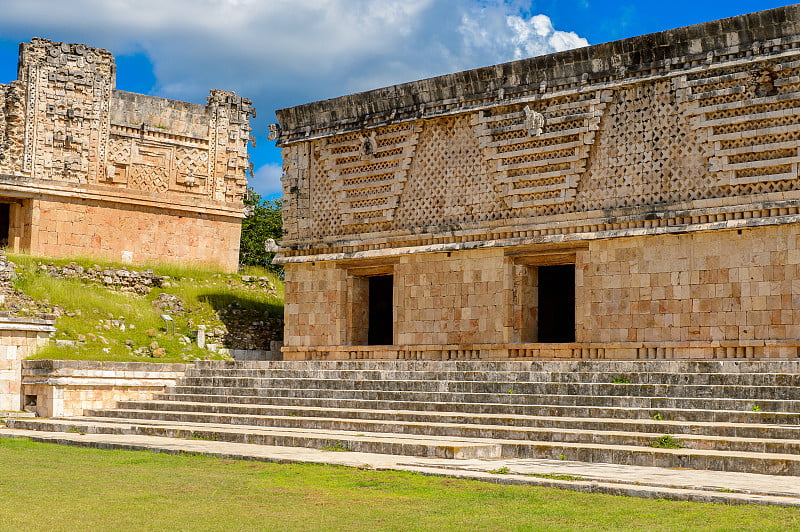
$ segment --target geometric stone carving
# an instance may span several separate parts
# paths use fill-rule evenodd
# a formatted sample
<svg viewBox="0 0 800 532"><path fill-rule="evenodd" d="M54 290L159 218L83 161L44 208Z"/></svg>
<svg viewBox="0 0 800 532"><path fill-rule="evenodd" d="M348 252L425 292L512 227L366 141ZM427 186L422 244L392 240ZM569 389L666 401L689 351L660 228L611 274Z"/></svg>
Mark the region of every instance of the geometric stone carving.
<svg viewBox="0 0 800 532"><path fill-rule="evenodd" d="M518 105L475 114L473 124L486 159L492 167L494 180L510 209L516 209L570 203L574 200L580 176L586 169L589 154L604 111L610 98L610 91L597 91L593 93L580 93L565 97L542 100L522 106ZM534 105L544 112L533 110ZM542 131L547 122L547 132Z"/></svg>
<svg viewBox="0 0 800 532"><path fill-rule="evenodd" d="M692 76L685 75L676 80L678 98L693 126L710 145L712 154L710 170L716 175L717 184L729 186L797 180L800 155L797 144L800 139L800 84L798 80L800 61L783 64L779 71L766 64L754 70L718 70Z"/></svg>
<svg viewBox="0 0 800 532"><path fill-rule="evenodd" d="M343 135L324 140L320 152L320 160L323 170L327 175L338 202L342 225L367 224L392 220L407 178L407 174L417 142L418 135L415 131L415 124L411 122L374 130L368 135L355 134Z"/></svg>

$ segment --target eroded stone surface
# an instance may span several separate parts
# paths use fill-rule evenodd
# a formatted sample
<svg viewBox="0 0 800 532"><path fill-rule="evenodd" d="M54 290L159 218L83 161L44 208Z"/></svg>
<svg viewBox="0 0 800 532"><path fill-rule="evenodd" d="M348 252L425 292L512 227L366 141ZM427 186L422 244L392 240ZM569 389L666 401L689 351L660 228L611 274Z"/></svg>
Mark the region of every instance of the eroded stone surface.
<svg viewBox="0 0 800 532"><path fill-rule="evenodd" d="M286 264L286 358L396 358L419 359L523 358L798 358L800 326L796 285L800 279L800 157L796 148L800 135L800 6L790 6L674 30L415 82L277 111L281 127L273 129L283 150L285 238L277 261ZM574 309L572 331L562 337L542 328L543 319L553 313L540 281L551 267L573 266L573 277L556 288ZM381 319L393 326L390 345L369 345L369 277L392 276L392 312Z"/></svg>
<svg viewBox="0 0 800 532"><path fill-rule="evenodd" d="M249 163L246 146L250 138L249 116L255 113L250 101L229 91L211 90L205 106L115 90L115 68L113 56L107 50L37 38L20 46L19 80L0 86L0 202L10 205L8 235L1 235L11 248L46 255L100 255L125 262L184 261L214 263L232 271L237 265L242 202Z"/></svg>

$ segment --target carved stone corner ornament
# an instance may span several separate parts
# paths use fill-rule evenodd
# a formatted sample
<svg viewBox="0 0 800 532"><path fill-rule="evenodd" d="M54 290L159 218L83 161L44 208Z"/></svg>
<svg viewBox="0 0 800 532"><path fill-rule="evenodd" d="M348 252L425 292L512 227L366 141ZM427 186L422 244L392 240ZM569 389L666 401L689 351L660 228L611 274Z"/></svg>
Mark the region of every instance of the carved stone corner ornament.
<svg viewBox="0 0 800 532"><path fill-rule="evenodd" d="M525 117L525 128L527 129L530 136L539 136L543 133L543 129L545 125L545 117L540 113L532 109L526 105L524 109Z"/></svg>
<svg viewBox="0 0 800 532"><path fill-rule="evenodd" d="M280 248L279 244L277 244L275 240L270 238L271 239L266 239L265 244L265 251L275 253L279 252L281 248Z"/></svg>
<svg viewBox="0 0 800 532"><path fill-rule="evenodd" d="M378 146L377 141L376 134L373 130L369 135L362 136L361 143L359 148L359 152L361 159L370 159L374 157Z"/></svg>
<svg viewBox="0 0 800 532"><path fill-rule="evenodd" d="M268 125L269 130L267 139L270 141L275 141L279 139L281 135L281 129L280 124L274 123Z"/></svg>

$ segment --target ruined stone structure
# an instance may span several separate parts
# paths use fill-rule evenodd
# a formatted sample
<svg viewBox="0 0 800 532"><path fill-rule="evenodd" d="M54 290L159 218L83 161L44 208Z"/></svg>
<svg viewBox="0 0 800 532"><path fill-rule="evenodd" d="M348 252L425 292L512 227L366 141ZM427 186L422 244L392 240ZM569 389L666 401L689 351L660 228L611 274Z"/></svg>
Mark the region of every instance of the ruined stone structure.
<svg viewBox="0 0 800 532"><path fill-rule="evenodd" d="M115 62L110 52L77 44L57 43L40 38L21 45L17 80L8 85L0 85L0 237L10 248L48 256L97 255L125 262L172 261L210 263L232 271L237 266L243 196L249 167L247 144L250 139L249 116L255 113L248 100L227 91L212 90L205 106L115 90Z"/></svg>
<svg viewBox="0 0 800 532"><path fill-rule="evenodd" d="M704 24L498 65L280 110L273 135L283 149L286 240L276 261L286 266L286 323L284 355L287 359L346 358L454 359L459 358L797 358L800 336L800 6L795 5Z"/></svg>

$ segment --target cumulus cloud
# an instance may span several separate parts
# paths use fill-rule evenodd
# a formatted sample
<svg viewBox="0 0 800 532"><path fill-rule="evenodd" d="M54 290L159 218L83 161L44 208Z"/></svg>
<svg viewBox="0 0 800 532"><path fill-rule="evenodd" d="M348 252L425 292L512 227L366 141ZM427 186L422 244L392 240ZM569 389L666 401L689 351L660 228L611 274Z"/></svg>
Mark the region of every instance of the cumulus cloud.
<svg viewBox="0 0 800 532"><path fill-rule="evenodd" d="M253 177L250 181L250 185L264 197L272 197L281 194L281 184L280 180L282 173L282 165L275 163L268 163L257 168Z"/></svg>
<svg viewBox="0 0 800 532"><path fill-rule="evenodd" d="M118 54L144 49L153 63L159 95L201 102L209 87L232 88L253 96L262 107L275 108L484 65L586 45L586 41L575 34L556 30L545 14L523 19L515 3L501 0L273 0L141 0L134 2L119 0L30 0L5 4L0 24L0 36L22 40L38 35L106 47Z"/></svg>
<svg viewBox="0 0 800 532"><path fill-rule="evenodd" d="M260 113L254 124L256 135L263 136L267 122L274 121L274 109L442 74L587 45L587 41L576 34L555 29L547 15L523 16L531 1L527 0L84 0L29 0L4 3L0 26L0 38L22 41L37 36L107 48L117 55L144 51L151 61L156 82L153 92L160 96L203 103L210 88L230 89L253 100ZM262 166L261 174L275 177L277 170Z"/></svg>

